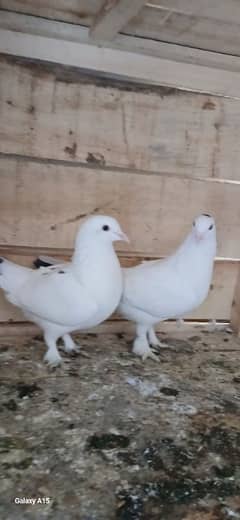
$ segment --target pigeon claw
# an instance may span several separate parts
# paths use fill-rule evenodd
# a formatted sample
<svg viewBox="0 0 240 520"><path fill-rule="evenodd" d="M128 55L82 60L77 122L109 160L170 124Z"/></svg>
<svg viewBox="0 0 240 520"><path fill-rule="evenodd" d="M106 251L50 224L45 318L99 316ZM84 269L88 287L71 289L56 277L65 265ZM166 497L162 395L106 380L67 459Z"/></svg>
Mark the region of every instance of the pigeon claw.
<svg viewBox="0 0 240 520"><path fill-rule="evenodd" d="M153 350L149 348L149 351L148 351L142 355L142 360L144 361L148 358L153 359L151 360L155 361L159 363L160 361L160 359L158 355L154 353L154 351Z"/></svg>
<svg viewBox="0 0 240 520"><path fill-rule="evenodd" d="M64 346L64 350L65 352L70 354L79 353L80 351L80 346L76 345L72 346L74 347Z"/></svg>
<svg viewBox="0 0 240 520"><path fill-rule="evenodd" d="M141 341L140 338L136 338L134 342L133 351L135 354L141 357L144 362L147 358L150 358L155 361L159 362L160 361L158 356L154 353L147 343Z"/></svg>
<svg viewBox="0 0 240 520"><path fill-rule="evenodd" d="M60 365L62 361L62 359L60 355L55 353L49 352L49 351L45 354L44 359L44 363L45 361L50 368L54 368Z"/></svg>

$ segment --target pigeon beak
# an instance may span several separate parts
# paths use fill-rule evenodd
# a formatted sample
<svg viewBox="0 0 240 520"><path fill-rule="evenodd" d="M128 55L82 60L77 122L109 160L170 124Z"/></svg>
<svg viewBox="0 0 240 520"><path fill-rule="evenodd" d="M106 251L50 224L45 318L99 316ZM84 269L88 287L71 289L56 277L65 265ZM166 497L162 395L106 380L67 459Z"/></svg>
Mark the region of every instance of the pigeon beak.
<svg viewBox="0 0 240 520"><path fill-rule="evenodd" d="M196 238L197 242L201 242L203 240L204 236L204 234L199 232L196 232Z"/></svg>
<svg viewBox="0 0 240 520"><path fill-rule="evenodd" d="M116 234L118 238L116 239L119 240L124 241L128 243L130 242L128 236L123 232L121 231L117 233Z"/></svg>

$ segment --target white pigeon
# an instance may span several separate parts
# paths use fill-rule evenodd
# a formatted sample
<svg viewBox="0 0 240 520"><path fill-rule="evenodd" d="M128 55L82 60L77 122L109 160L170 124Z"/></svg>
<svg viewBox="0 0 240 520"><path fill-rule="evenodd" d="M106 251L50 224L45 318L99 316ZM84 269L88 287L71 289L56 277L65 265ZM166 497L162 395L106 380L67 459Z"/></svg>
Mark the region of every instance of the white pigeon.
<svg viewBox="0 0 240 520"><path fill-rule="evenodd" d="M61 361L56 342L62 336L66 352L78 350L69 333L73 331L94 327L109 317L118 306L122 291L122 271L112 243L118 240L128 240L115 219L107 216L92 216L83 223L76 237L75 249L71 262L50 267L44 267L38 270L28 268L18 265L0 257L0 287L5 291L7 299L13 304L21 308L27 318L35 323L43 330L45 342L48 348L44 359L50 366L57 366Z"/></svg>
<svg viewBox="0 0 240 520"><path fill-rule="evenodd" d="M170 256L162 260L145 262L135 267L123 269L124 277L123 293L118 310L126 319L136 322L136 336L133 347L133 352L138 355L144 360L148 357L158 359L150 347L160 347L161 345L154 331L154 325L161 321L169 319L178 319L191 312L203 302L207 296L212 278L214 259L216 252L216 229L214 219L205 213L195 218L191 231L177 250Z"/></svg>

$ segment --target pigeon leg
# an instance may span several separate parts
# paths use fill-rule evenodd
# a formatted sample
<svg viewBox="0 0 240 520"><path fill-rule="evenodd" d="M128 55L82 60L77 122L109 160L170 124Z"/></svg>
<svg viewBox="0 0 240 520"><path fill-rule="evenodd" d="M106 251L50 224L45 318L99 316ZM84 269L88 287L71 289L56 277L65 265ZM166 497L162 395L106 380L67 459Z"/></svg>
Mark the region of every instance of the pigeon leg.
<svg viewBox="0 0 240 520"><path fill-rule="evenodd" d="M136 331L137 336L136 337L134 341L133 348L133 352L137 355L141 357L144 362L148 357L149 357L155 361L159 362L159 358L154 354L150 347L148 342L147 335L148 327L144 325L140 324L137 324Z"/></svg>
<svg viewBox="0 0 240 520"><path fill-rule="evenodd" d="M156 335L153 327L152 326L149 330L148 328L148 337L151 347L153 347L153 352L158 352L161 350L159 349L168 348L176 348L172 345L167 344L169 343L165 343L162 341L160 341Z"/></svg>
<svg viewBox="0 0 240 520"><path fill-rule="evenodd" d="M70 353L75 352L79 352L80 348L73 340L69 333L62 336L62 337L64 344L64 348L65 352Z"/></svg>
<svg viewBox="0 0 240 520"><path fill-rule="evenodd" d="M165 343L160 341L157 336L155 332L153 327L152 327L150 328L149 328L147 333L148 335L149 342L154 351L155 348L157 352L159 349L160 348L169 348L169 345Z"/></svg>
<svg viewBox="0 0 240 520"><path fill-rule="evenodd" d="M44 335L45 342L48 348L47 352L44 357L44 361L51 367L55 367L61 363L62 359L60 355L59 354L57 347L56 342L58 338L52 336L45 332Z"/></svg>
<svg viewBox="0 0 240 520"><path fill-rule="evenodd" d="M154 347L161 347L162 345L162 344L158 338L155 332L153 327L152 327L148 329L148 338L151 346Z"/></svg>

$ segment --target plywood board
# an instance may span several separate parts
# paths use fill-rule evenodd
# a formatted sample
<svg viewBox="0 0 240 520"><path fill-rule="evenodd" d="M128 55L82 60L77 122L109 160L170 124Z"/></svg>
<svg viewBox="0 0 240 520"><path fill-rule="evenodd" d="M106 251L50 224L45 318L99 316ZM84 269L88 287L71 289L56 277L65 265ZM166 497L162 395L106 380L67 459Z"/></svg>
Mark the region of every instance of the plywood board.
<svg viewBox="0 0 240 520"><path fill-rule="evenodd" d="M240 180L239 164L240 160L240 101L179 91L172 89L144 89L114 86L109 86L109 80L101 84L85 83L79 73L69 74L65 68L55 68L41 66L13 64L2 58L0 62L0 152L75 162L79 161L88 164L115 166L175 174L180 176L203 177L216 177Z"/></svg>
<svg viewBox="0 0 240 520"><path fill-rule="evenodd" d="M76 166L57 165L31 161L2 158L0 162L0 185L1 231L0 244L27 247L72 248L76 232L83 217L92 214L110 214L119 219L124 230L128 233L131 240L130 251L135 254L151 256L164 256L172 252L190 229L193 218L199 213L206 212L215 215L218 229L218 256L232 258L240 258L240 241L235 239L239 235L240 213L239 199L240 195L240 184L171 177L167 175L155 175L91 168ZM126 251L126 246L119 245L118 249Z"/></svg>

